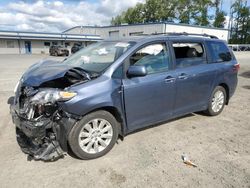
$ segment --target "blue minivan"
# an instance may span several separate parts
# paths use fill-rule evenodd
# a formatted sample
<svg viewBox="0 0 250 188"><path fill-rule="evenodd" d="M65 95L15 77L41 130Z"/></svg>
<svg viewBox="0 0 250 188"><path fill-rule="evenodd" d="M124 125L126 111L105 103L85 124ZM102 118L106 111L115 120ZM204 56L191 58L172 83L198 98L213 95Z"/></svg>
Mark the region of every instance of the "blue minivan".
<svg viewBox="0 0 250 188"><path fill-rule="evenodd" d="M233 54L224 41L208 35L198 37L181 34L166 35L162 34L118 39L119 40L105 40L91 45L81 50L61 62L47 60L32 65L22 76L15 89L15 96L9 99L10 107L13 121L16 127L17 140L23 152L27 154L29 159L49 161L58 159L71 149L76 156L82 159L93 159L104 155L113 147L120 135L121 139L127 134L133 131L190 113L202 111L211 116L219 115L234 93L237 85L237 74L240 67Z"/></svg>

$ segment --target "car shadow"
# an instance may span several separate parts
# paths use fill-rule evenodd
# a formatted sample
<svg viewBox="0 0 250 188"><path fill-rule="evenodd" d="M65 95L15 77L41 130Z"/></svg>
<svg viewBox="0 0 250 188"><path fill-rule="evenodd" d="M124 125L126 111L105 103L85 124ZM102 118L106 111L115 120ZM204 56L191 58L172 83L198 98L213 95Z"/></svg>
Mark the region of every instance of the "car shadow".
<svg viewBox="0 0 250 188"><path fill-rule="evenodd" d="M190 117L193 117L199 115L208 116L203 112L194 112L196 113L192 113L179 117L169 120L165 121L150 125L151 126L145 126L147 127L140 128L132 132L125 135L126 136L132 135L141 131L142 131L153 128L160 126L164 124L169 123L182 119ZM67 154L72 157L79 160L83 160L81 159L74 154L69 145L68 146L68 150ZM125 139L122 137L117 138L122 141Z"/></svg>
<svg viewBox="0 0 250 188"><path fill-rule="evenodd" d="M242 87L242 88L250 90L250 85L245 85L243 86Z"/></svg>
<svg viewBox="0 0 250 188"><path fill-rule="evenodd" d="M241 73L240 76L246 78L250 78L250 71L248 71Z"/></svg>

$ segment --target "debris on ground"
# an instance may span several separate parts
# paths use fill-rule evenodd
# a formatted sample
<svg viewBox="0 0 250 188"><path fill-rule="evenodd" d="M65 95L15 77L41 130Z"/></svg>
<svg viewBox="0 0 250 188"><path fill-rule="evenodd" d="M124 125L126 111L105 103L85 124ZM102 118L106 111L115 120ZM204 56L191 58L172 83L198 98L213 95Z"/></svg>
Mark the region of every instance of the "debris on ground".
<svg viewBox="0 0 250 188"><path fill-rule="evenodd" d="M197 165L190 160L186 154L184 154L181 156L184 163L190 166L197 167Z"/></svg>

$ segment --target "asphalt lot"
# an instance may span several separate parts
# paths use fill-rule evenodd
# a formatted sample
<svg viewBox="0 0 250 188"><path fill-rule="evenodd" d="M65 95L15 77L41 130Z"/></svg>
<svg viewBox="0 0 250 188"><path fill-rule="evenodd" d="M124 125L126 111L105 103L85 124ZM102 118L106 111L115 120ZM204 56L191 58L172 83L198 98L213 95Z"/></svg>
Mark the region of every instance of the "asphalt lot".
<svg viewBox="0 0 250 188"><path fill-rule="evenodd" d="M119 141L111 151L105 156L101 158L88 161L84 161L67 156L63 159L50 163L46 163L39 161L27 161L27 156L20 151L15 139L15 130L9 114L9 108L6 102L9 96L13 95L13 89L17 81L28 66L44 58L55 58L42 55L0 55L0 159L0 187L104 187L214 187L250 187L250 67L250 52L240 52L235 54L241 65L240 75L245 72L245 77L239 75L239 84L236 92L229 104L224 110L222 114L216 117L209 117L199 114L191 114L173 121L129 135L123 141ZM190 167L183 164L181 156L184 152L199 166L196 168Z"/></svg>

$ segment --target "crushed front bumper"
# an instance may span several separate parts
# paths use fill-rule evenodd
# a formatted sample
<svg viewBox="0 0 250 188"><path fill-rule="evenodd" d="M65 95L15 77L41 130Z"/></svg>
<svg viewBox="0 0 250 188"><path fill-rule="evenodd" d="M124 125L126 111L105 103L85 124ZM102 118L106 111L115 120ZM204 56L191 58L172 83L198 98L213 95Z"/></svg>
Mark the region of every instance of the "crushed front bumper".
<svg viewBox="0 0 250 188"><path fill-rule="evenodd" d="M16 135L17 141L21 149L24 153L28 155L27 160L33 160L54 161L65 156L63 155L68 151L67 144L67 137L71 129L77 120L73 118L66 115L68 114L61 112L62 113L57 112L53 117L47 118L42 118L37 121L33 120L28 120L24 118L18 114L18 110L14 104L10 104L10 110L13 122L16 127Z"/></svg>

